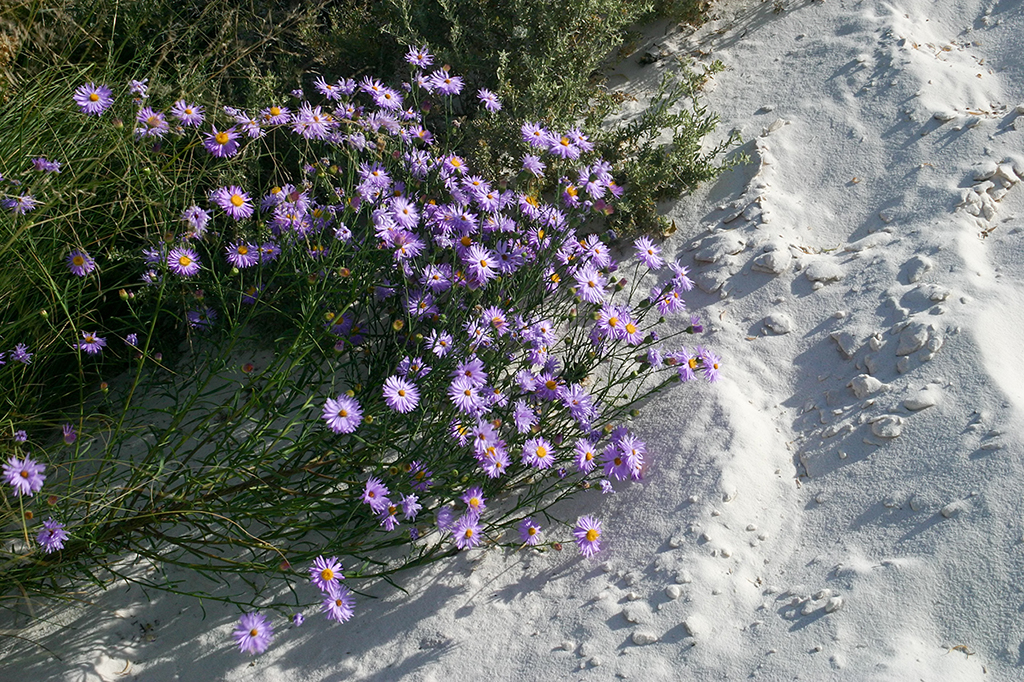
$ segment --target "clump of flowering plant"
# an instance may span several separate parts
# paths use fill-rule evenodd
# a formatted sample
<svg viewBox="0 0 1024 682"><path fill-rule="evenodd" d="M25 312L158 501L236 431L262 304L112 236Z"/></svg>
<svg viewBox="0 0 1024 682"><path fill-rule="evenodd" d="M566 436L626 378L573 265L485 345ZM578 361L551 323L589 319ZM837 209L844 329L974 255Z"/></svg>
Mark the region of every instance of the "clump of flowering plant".
<svg viewBox="0 0 1024 682"><path fill-rule="evenodd" d="M22 455L19 440L6 467L5 517L27 541L6 552L0 579L5 587L65 579L101 557L124 553L241 578L231 602L280 608L319 604L327 618L345 623L356 611L351 581L379 578L475 546L537 551L573 535L584 557L603 551L603 525L588 514L571 527L558 521L556 502L590 488L606 491L645 474L649 452L625 422L640 400L680 379L717 379L720 361L710 350L675 346L675 336L700 331L699 320L686 314L681 295L692 286L684 267L666 263L657 245L643 238L620 260L600 237L603 216L624 191L580 129L552 130L537 122L521 126L522 154L503 178L482 178L461 157L437 145L429 127L445 124L440 112L464 87L461 77L433 65L425 48L409 52L410 81L395 89L374 78L314 81L318 101L272 102L257 114L176 100L165 115L153 97L128 111L130 144L145 145L160 177L181 178L194 171L203 183L169 182L160 207L168 213L119 256L72 246L58 277L68 292L98 286L118 292L119 312L102 319L67 306L66 338L86 384L117 359L128 371L81 405L62 443L40 447L53 470L46 482L61 492L47 503L62 521L45 521L33 546L23 502L43 487L43 465ZM72 101L99 126L129 98L91 82L76 90ZM250 610L233 633L242 652L261 653L274 631L265 617ZM321 591L264 589L266 574ZM168 333L185 342L166 359L159 347ZM130 279L100 282L93 273L109 268ZM493 92L476 93L492 113L501 109ZM557 191L543 193L541 179L554 179ZM144 584L175 589L154 579L131 576ZM644 282L658 282L648 296L637 295ZM197 174L210 163L220 171L214 176ZM29 362L21 345L9 357ZM665 317L686 315L674 327Z"/></svg>

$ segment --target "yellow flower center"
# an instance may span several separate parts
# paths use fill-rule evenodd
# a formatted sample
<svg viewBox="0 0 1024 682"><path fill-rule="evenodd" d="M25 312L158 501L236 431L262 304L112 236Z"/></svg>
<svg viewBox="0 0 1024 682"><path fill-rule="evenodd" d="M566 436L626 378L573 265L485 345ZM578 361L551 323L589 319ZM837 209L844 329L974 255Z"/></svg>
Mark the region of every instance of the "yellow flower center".
<svg viewBox="0 0 1024 682"><path fill-rule="evenodd" d="M547 456L547 449L542 446L538 446L537 450L536 451L536 456L540 459L541 459Z"/></svg>
<svg viewBox="0 0 1024 682"><path fill-rule="evenodd" d="M338 411L338 416L342 418L347 418L348 416L348 412L346 409L342 409Z"/></svg>
<svg viewBox="0 0 1024 682"><path fill-rule="evenodd" d="M74 265L79 267L83 266L85 262L84 258L80 255L76 255L71 259Z"/></svg>
<svg viewBox="0 0 1024 682"><path fill-rule="evenodd" d="M557 283L560 281L560 277L557 273L553 273L550 278L550 281Z"/></svg>
<svg viewBox="0 0 1024 682"><path fill-rule="evenodd" d="M593 453L588 451L585 455L584 457L585 461L592 461L594 457Z"/></svg>
<svg viewBox="0 0 1024 682"><path fill-rule="evenodd" d="M537 533L537 529L536 528L531 526L527 529L527 533L529 536L533 536Z"/></svg>
<svg viewBox="0 0 1024 682"><path fill-rule="evenodd" d="M229 142L230 138L227 132L218 132L215 137L216 143L220 145L225 145Z"/></svg>
<svg viewBox="0 0 1024 682"><path fill-rule="evenodd" d="M634 334L636 331L636 326L631 323L627 323L625 328L628 334Z"/></svg>
<svg viewBox="0 0 1024 682"><path fill-rule="evenodd" d="M608 326L613 327L617 326L618 322L618 321L617 317L610 317L608 321Z"/></svg>
<svg viewBox="0 0 1024 682"><path fill-rule="evenodd" d="M406 393L404 389L399 389L398 392L398 396L401 397L405 397Z"/></svg>
<svg viewBox="0 0 1024 682"><path fill-rule="evenodd" d="M555 390L557 387L557 382L554 380L549 380L545 382L545 387L549 390Z"/></svg>
<svg viewBox="0 0 1024 682"><path fill-rule="evenodd" d="M193 262L188 256L182 255L184 256L179 257L178 262L181 267L187 267Z"/></svg>
<svg viewBox="0 0 1024 682"><path fill-rule="evenodd" d="M621 466L623 461L622 458L618 456L614 458L614 464L617 466Z"/></svg>
<svg viewBox="0 0 1024 682"><path fill-rule="evenodd" d="M191 108L186 108L184 111L185 114L190 116L191 115L193 114L193 109Z"/></svg>
<svg viewBox="0 0 1024 682"><path fill-rule="evenodd" d="M597 540L599 536L599 532L595 529L591 529L587 531L585 538L589 542L593 542Z"/></svg>
<svg viewBox="0 0 1024 682"><path fill-rule="evenodd" d="M477 507L481 504L479 498L474 497L470 499L469 503L471 507Z"/></svg>
<svg viewBox="0 0 1024 682"><path fill-rule="evenodd" d="M23 478L29 478L29 474L27 470L23 470L20 472L20 476Z"/></svg>
<svg viewBox="0 0 1024 682"><path fill-rule="evenodd" d="M270 108L270 114L275 117L280 115L282 110L278 107L274 106Z"/></svg>
<svg viewBox="0 0 1024 682"><path fill-rule="evenodd" d="M692 369L696 369L698 364L696 358L692 358L688 360L688 364L691 370Z"/></svg>
<svg viewBox="0 0 1024 682"><path fill-rule="evenodd" d="M247 255L248 251L249 251L248 246L243 244L244 245L240 245L237 249L237 253L240 255Z"/></svg>
<svg viewBox="0 0 1024 682"><path fill-rule="evenodd" d="M455 167L459 167L462 165L460 159L457 157L452 157L451 161L451 165Z"/></svg>
<svg viewBox="0 0 1024 682"><path fill-rule="evenodd" d="M570 139L566 137L562 137L560 140L560 144L564 147L568 147L570 144Z"/></svg>
<svg viewBox="0 0 1024 682"><path fill-rule="evenodd" d="M88 98L91 102L95 102L99 100L99 96L98 94L94 92L95 93L90 93L89 98Z"/></svg>
<svg viewBox="0 0 1024 682"><path fill-rule="evenodd" d="M467 528L464 533L464 537L469 538L473 537L474 532L472 528Z"/></svg>
<svg viewBox="0 0 1024 682"><path fill-rule="evenodd" d="M258 637L259 633L258 629L254 628L252 629L251 629L249 633L250 637L254 637L252 638Z"/></svg>
<svg viewBox="0 0 1024 682"><path fill-rule="evenodd" d="M460 239L460 243L465 247L468 247L472 245L472 240L469 236L465 236Z"/></svg>
<svg viewBox="0 0 1024 682"><path fill-rule="evenodd" d="M329 581L333 580L334 576L332 569L326 568L321 571L321 576L324 581Z"/></svg>
<svg viewBox="0 0 1024 682"><path fill-rule="evenodd" d="M237 194L233 194L230 199L230 202L233 206L238 207L243 206L244 200L241 196Z"/></svg>

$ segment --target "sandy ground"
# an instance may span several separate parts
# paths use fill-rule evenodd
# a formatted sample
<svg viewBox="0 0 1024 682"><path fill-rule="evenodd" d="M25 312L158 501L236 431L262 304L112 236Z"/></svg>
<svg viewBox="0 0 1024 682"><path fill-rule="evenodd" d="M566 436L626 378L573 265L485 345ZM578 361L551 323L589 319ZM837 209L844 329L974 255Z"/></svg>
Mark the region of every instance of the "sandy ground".
<svg viewBox="0 0 1024 682"><path fill-rule="evenodd" d="M592 510L605 520L605 550L591 561L572 551L541 553L475 550L403 578L407 594L378 585L350 622L340 626L312 616L301 629L279 625L274 647L255 659L239 654L230 637L238 609L125 587L100 595L89 609L59 609L33 635L62 659L18 646L17 670L3 663L0 679L129 680L658 680L1012 680L1024 677L1024 597L1019 586L1024 560L1024 187L1024 15L1021 0L833 0L813 2L717 2L713 20L696 32L657 26L611 82L644 100L677 55L722 60L728 68L709 85L708 102L722 118L720 133L741 129L750 161L667 210L680 227L663 248L693 268L699 287L688 301L708 322L707 343L726 359L721 383L681 386L647 405L634 425L651 452L646 479L611 496L582 497L564 510L567 519ZM644 52L664 58L640 67Z"/></svg>

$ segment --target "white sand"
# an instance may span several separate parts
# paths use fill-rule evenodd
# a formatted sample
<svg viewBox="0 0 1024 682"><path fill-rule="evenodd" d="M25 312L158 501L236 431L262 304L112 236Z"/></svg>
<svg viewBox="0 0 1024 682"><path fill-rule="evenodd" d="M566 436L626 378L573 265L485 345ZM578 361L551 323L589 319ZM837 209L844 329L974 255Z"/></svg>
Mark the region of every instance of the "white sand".
<svg viewBox="0 0 1024 682"><path fill-rule="evenodd" d="M348 624L336 625L312 614L301 629L283 628L268 653L253 659L238 653L230 637L238 609L191 600L132 588L107 592L88 609L58 611L63 628L37 635L64 660L39 653L0 673L1 679L140 680L638 680L1016 680L1024 676L1024 598L1019 587L1024 559L1024 363L1024 119L1014 108L1024 101L1024 11L1019 0L842 0L783 2L719 1L712 20L696 34L660 31L623 66L622 87L643 98L672 59L640 68L643 51L723 59L728 68L709 85L709 103L722 116L721 135L740 128L751 161L670 209L680 229L664 246L694 268L700 287L688 301L709 323L707 342L725 358L723 382L679 387L646 407L635 425L651 454L646 480L603 498L596 491L565 509L565 517L593 510L604 520L606 548L596 560L583 560L574 549L543 555L477 550L403 578L408 595L380 585Z"/></svg>

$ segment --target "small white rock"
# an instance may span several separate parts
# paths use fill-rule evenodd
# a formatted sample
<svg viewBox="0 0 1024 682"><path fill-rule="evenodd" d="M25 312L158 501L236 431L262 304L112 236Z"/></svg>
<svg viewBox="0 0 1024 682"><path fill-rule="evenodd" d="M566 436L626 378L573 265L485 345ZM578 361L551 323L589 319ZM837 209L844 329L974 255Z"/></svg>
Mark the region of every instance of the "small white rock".
<svg viewBox="0 0 1024 682"><path fill-rule="evenodd" d="M639 630L632 634L632 640L635 645L642 646L651 644L657 641L658 637L652 633L647 631Z"/></svg>
<svg viewBox="0 0 1024 682"><path fill-rule="evenodd" d="M873 419L871 423L871 430L874 435L883 438L895 438L901 435L903 421L900 417L892 415L883 415L883 416Z"/></svg>
<svg viewBox="0 0 1024 682"><path fill-rule="evenodd" d="M907 409L913 411L918 411L937 405L938 399L935 391L925 390L907 398L903 402L903 406Z"/></svg>
<svg viewBox="0 0 1024 682"><path fill-rule="evenodd" d="M916 283L927 273L934 268L934 263L928 258L920 255L916 255L907 263L908 279L910 283Z"/></svg>
<svg viewBox="0 0 1024 682"><path fill-rule="evenodd" d="M862 374L853 378L847 385L858 399L863 399L886 388L886 385L874 377L866 374Z"/></svg>
<svg viewBox="0 0 1024 682"><path fill-rule="evenodd" d="M674 600L678 599L682 593L682 589L677 585L670 585L665 589L665 593L668 598Z"/></svg>
<svg viewBox="0 0 1024 682"><path fill-rule="evenodd" d="M791 332L793 328L793 323L791 318L784 313L778 312L774 312L764 318L764 325L770 330L776 334L782 335Z"/></svg>
<svg viewBox="0 0 1024 682"><path fill-rule="evenodd" d="M964 510L965 503L961 501L955 501L943 506L940 510L940 514L945 518L951 518L957 515Z"/></svg>

